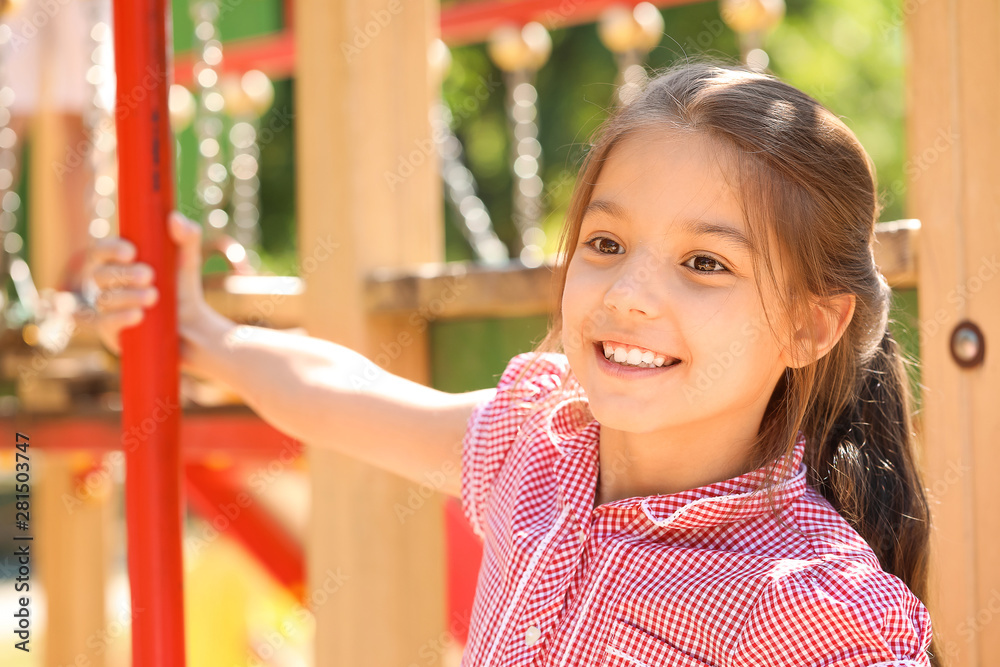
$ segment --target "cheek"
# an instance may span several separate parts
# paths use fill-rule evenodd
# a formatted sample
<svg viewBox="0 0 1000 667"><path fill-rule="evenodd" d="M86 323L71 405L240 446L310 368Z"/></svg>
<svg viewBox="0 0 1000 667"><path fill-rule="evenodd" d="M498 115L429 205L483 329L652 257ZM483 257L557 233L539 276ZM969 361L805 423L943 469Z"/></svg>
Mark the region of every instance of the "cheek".
<svg viewBox="0 0 1000 667"><path fill-rule="evenodd" d="M562 329L562 336L564 348L567 354L576 353L586 348L594 337L599 334L605 325L607 316L602 307L599 287L588 282L583 275L571 266L568 272L561 303L563 324Z"/></svg>

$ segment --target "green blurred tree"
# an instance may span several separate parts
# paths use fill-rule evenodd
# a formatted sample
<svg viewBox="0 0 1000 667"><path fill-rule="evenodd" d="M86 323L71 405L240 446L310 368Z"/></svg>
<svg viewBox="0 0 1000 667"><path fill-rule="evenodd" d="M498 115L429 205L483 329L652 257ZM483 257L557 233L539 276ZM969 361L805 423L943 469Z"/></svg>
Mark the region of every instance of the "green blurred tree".
<svg viewBox="0 0 1000 667"><path fill-rule="evenodd" d="M902 51L899 3L886 0L789 0L785 19L768 37L765 47L770 56L770 71L812 95L838 115L856 132L876 164L885 208L882 219L902 217L904 201ZM545 184L547 252L553 252L585 145L610 108L616 71L613 56L599 41L595 23L552 31L553 50L550 59L537 75L539 140L542 145L542 173ZM444 99L455 113L455 130L466 150L466 157L501 240L511 243L516 232L510 220L511 179L508 162L510 138L506 125L502 85L484 102L475 96L483 82L502 80L502 75L488 58L484 44L454 48L452 66L443 86ZM665 67L681 57L704 55L735 61L739 53L737 37L721 20L717 2L704 2L662 10L666 35L647 60L649 68ZM449 260L472 258L451 210L446 210L446 255Z"/></svg>
<svg viewBox="0 0 1000 667"><path fill-rule="evenodd" d="M769 70L818 99L838 115L856 132L876 164L884 208L882 219L902 218L905 201L903 149L904 116L902 26L900 0L788 0L786 16L764 43L770 58ZM548 252L553 252L585 145L610 108L616 71L614 59L598 38L595 23L552 30L552 57L537 74L539 139L542 145L542 170ZM500 238L511 245L517 233L511 221L510 138L505 114L502 75L488 58L484 43L452 49L452 66L442 88L442 96L453 112L455 132L464 145L467 161ZM292 81L276 82L276 99L271 113L290 114L293 120L261 150L261 253L266 271L295 273L294 99ZM649 68L663 67L681 57L701 54L733 60L739 56L736 36L720 19L718 2L702 2L662 10L666 34L647 59ZM220 18L220 29L225 40L280 29L282 17L278 0L249 0L232 6ZM181 138L184 149L179 198L181 205L192 206L195 141L189 129ZM472 253L459 230L454 212L446 206L446 260L472 259ZM174 3L175 49L189 49L193 27L182 3Z"/></svg>

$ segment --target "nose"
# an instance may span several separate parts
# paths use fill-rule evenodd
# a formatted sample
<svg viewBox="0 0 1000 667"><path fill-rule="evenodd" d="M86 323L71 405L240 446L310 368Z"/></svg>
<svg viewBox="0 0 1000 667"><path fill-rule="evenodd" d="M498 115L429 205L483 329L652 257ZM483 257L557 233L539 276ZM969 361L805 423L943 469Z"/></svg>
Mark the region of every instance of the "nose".
<svg viewBox="0 0 1000 667"><path fill-rule="evenodd" d="M622 265L618 274L604 295L604 304L610 310L624 312L632 311L650 318L654 318L662 315L664 293L665 289L664 284L665 279L652 265L652 259L644 260L637 258L633 261Z"/></svg>

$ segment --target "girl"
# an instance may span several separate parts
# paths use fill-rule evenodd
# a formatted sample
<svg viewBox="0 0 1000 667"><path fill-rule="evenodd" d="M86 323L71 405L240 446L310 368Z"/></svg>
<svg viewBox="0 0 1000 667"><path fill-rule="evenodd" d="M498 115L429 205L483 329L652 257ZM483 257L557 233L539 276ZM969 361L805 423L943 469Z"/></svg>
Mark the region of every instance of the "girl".
<svg viewBox="0 0 1000 667"><path fill-rule="evenodd" d="M774 78L735 67L690 62L659 74L629 106L618 109L599 130L584 161L560 243L560 310L539 350L514 357L493 389L450 396L385 373L375 388L352 392L349 377L367 360L336 344L231 323L206 307L200 293L197 225L175 217L171 228L181 248L180 324L185 368L229 383L266 419L304 441L327 444L416 480L450 456L460 459L461 478L448 483L485 546L463 665L770 666L930 665L931 623L924 604L930 514L914 459L910 398L902 357L886 326L890 291L874 262L872 246L878 209L872 163L848 127L815 100ZM141 306L155 302L148 265L130 262L133 246L120 239L97 248L101 336L114 350L118 330L141 320ZM449 453L449 444L461 439L460 454Z"/></svg>

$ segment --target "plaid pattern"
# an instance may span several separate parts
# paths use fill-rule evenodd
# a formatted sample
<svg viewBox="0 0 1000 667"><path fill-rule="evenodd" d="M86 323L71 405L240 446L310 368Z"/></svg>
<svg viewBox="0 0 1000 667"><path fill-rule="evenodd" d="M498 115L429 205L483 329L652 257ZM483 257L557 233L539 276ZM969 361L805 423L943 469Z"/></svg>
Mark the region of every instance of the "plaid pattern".
<svg viewBox="0 0 1000 667"><path fill-rule="evenodd" d="M462 503L464 513L485 545L462 667L512 665L657 667L862 666L927 666L931 627L928 611L899 579L883 571L870 547L806 480L801 433L791 460L776 460L778 516L770 512L766 495L753 492L766 469L676 494L621 499L593 508L598 472L599 423L593 419L579 384L563 387L560 379L567 368L565 355L546 353L537 360L537 369L516 388L511 386L518 371L536 355L527 352L512 359L501 377L495 397L474 408L462 447ZM544 399L552 406L531 412Z"/></svg>

